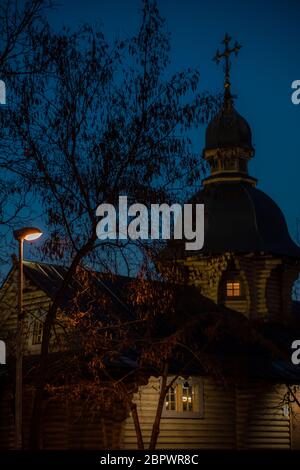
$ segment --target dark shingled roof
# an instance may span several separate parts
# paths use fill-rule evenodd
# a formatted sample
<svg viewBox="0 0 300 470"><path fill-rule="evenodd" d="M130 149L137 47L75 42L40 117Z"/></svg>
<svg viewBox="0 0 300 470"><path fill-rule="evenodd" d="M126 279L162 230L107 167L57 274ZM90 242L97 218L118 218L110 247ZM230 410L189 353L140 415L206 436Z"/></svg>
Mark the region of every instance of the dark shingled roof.
<svg viewBox="0 0 300 470"><path fill-rule="evenodd" d="M67 272L67 267L60 265L24 261L24 274L29 279L52 299L54 298ZM120 275L116 276L105 276L105 274L98 273L94 273L93 280L97 289L101 292L106 294L114 303L117 312L128 320L133 318L133 314L126 303L125 294L127 287L125 286L132 282L132 278ZM69 301L73 299L74 293L78 287L75 286L77 281L73 281L68 287L62 307L67 307Z"/></svg>
<svg viewBox="0 0 300 470"><path fill-rule="evenodd" d="M221 305L217 305L211 300L201 295L198 289L192 286L176 285L174 291L176 298L176 315L157 317L157 328L160 336L169 335L175 328L181 328L186 324L194 325L188 334L204 344L207 340L205 332L210 325L219 324L220 332L214 341L207 346L206 353L214 355L218 360L222 361L229 374L234 366L236 357L249 357L249 362L245 370L250 376L273 381L292 383L300 383L300 367L292 364L290 360L292 340L300 333L300 323L297 319L293 325L265 324L251 322L241 314ZM27 277L50 296L54 296L61 283L67 268L62 266L31 262L25 262L24 272ZM114 280L106 279L99 273L99 292L104 291L109 294L116 304L116 310L128 317L134 318L134 308L126 299L126 291L133 279L122 276L116 276ZM137 356L130 351L124 352L121 363L127 362L133 367ZM75 286L70 286L70 296ZM104 312L98 312L101 316ZM176 368L176 362L172 365Z"/></svg>
<svg viewBox="0 0 300 470"><path fill-rule="evenodd" d="M184 251L184 241L171 241L163 256L172 258L172 254L178 256L191 256L201 254L220 254L225 252L242 253L266 253L296 258L300 258L300 247L296 245L289 235L288 228L283 213L274 201L262 191L245 182L225 181L207 185L192 198L191 203L203 203L205 212L204 247L198 251Z"/></svg>
<svg viewBox="0 0 300 470"><path fill-rule="evenodd" d="M55 295L65 276L67 272L67 267L60 265L24 261L23 263L24 275L28 278L37 286L47 294L50 298L54 298Z"/></svg>
<svg viewBox="0 0 300 470"><path fill-rule="evenodd" d="M242 252L263 252L300 258L300 249L291 239L283 213L277 205L270 197L260 190L247 183L228 182L210 185L195 196L197 202L204 202L206 218L205 223L205 238L204 251L221 253L225 251Z"/></svg>

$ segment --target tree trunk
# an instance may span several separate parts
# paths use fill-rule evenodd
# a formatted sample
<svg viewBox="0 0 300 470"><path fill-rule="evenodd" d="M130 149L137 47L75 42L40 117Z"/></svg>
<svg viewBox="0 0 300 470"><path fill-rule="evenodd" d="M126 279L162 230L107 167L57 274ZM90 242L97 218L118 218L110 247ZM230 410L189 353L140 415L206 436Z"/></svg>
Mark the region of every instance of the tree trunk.
<svg viewBox="0 0 300 470"><path fill-rule="evenodd" d="M48 362L48 354L52 327L55 321L57 311L65 295L66 291L79 263L86 254L92 249L96 237L93 237L77 252L65 277L47 314L44 325L40 359L35 387L35 394L34 398L30 424L29 449L37 450L40 449L41 443L42 420L43 416L41 412L42 408L44 390L46 382L46 378Z"/></svg>
<svg viewBox="0 0 300 470"><path fill-rule="evenodd" d="M136 435L137 439L138 449L140 450L144 450L144 445L143 438L140 425L139 419L137 411L137 406L135 403L131 403L131 411L133 419Z"/></svg>
<svg viewBox="0 0 300 470"><path fill-rule="evenodd" d="M157 406L155 419L152 427L152 431L151 438L149 446L149 450L153 450L156 448L157 442L158 437L160 432L160 425L161 417L163 409L166 393L168 389L167 386L168 366L167 363L164 367L161 383L160 393L159 398L158 404Z"/></svg>

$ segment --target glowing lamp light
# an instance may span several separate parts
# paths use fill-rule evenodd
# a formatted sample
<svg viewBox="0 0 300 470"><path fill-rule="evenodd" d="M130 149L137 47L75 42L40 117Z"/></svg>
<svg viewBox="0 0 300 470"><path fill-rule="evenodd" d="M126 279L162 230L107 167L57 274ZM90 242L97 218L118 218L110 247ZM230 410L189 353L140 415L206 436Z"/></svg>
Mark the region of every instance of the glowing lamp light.
<svg viewBox="0 0 300 470"><path fill-rule="evenodd" d="M43 233L40 229L33 227L24 227L24 228L17 230L14 231L14 237L15 239L20 241L24 240L28 241L32 241L36 240L41 237L42 233Z"/></svg>
<svg viewBox="0 0 300 470"><path fill-rule="evenodd" d="M24 238L26 241L32 241L38 239L42 234L42 232L38 233L34 233L26 235Z"/></svg>

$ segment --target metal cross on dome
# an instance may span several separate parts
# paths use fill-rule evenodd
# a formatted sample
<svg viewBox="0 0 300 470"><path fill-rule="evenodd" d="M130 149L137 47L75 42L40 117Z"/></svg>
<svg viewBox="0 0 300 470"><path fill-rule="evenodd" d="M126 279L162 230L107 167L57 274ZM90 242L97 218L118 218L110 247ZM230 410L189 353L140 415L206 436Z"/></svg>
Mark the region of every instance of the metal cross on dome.
<svg viewBox="0 0 300 470"><path fill-rule="evenodd" d="M238 44L237 40L232 48L230 48L229 44L232 38L226 33L224 38L222 42L225 46L224 51L220 53L218 49L215 56L213 59L217 64L223 59L225 60L225 66L224 70L225 74L225 81L224 86L228 93L229 91L230 93L230 69L231 65L230 60L230 55L234 53L237 57L238 52L242 46Z"/></svg>

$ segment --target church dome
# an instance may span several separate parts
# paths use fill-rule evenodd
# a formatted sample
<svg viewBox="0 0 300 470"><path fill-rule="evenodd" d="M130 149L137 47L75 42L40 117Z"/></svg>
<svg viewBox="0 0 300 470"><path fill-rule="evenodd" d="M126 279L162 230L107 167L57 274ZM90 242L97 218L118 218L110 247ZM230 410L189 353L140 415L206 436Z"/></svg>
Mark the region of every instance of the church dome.
<svg viewBox="0 0 300 470"><path fill-rule="evenodd" d="M230 108L222 108L220 112L216 115L208 125L206 132L206 139L205 148L210 149L236 147L247 149L252 149L252 136L250 127L245 119L235 110L233 106L228 107Z"/></svg>
<svg viewBox="0 0 300 470"><path fill-rule="evenodd" d="M192 203L203 203L205 210L205 223L204 248L198 252L186 251L185 255L189 256L195 254L220 254L226 252L241 253L260 252L300 258L300 248L294 243L289 234L288 229L283 213L274 201L262 191L247 182L237 182L229 181L207 185L192 198Z"/></svg>
<svg viewBox="0 0 300 470"><path fill-rule="evenodd" d="M173 248L177 257L189 257L195 255L211 255L229 252L237 254L261 253L292 257L300 259L300 249L291 238L288 229L283 213L274 201L262 191L256 188L256 179L250 176L248 172L248 163L254 155L251 130L247 122L234 108L233 99L230 88L229 71L230 67L229 56L233 53L237 53L241 46L236 43L233 49L229 47L230 38L227 34L223 41L225 48L223 53L217 52L214 59L218 63L221 59L225 59L225 70L224 99L222 108L209 124L206 131L206 139L204 151L204 157L210 168L210 175L203 180L203 188L188 201L192 204L204 204L204 247L198 251L185 251L186 240L174 240L168 245ZM167 255L171 252L167 249Z"/></svg>

